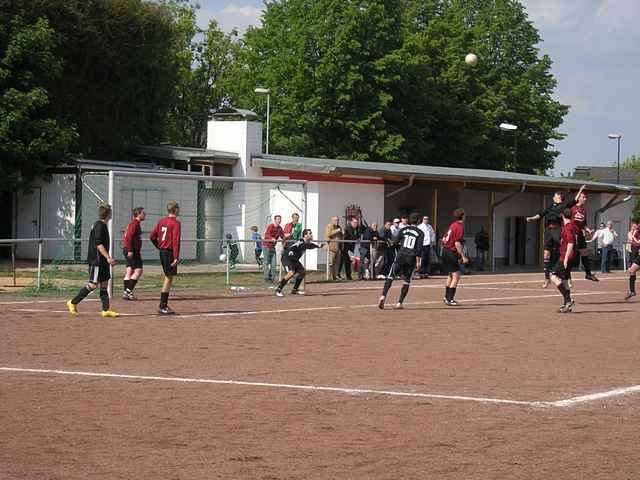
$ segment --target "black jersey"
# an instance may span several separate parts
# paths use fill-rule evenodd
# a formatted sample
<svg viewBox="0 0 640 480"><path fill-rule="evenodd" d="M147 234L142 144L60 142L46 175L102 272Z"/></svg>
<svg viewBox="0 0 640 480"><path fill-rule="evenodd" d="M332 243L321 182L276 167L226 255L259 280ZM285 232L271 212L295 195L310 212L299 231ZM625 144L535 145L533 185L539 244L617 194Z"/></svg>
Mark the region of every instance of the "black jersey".
<svg viewBox="0 0 640 480"><path fill-rule="evenodd" d="M546 220L546 226L552 228L558 228L563 225L562 218L562 212L567 208L571 208L578 203L574 200L560 203L553 203L544 210L539 215Z"/></svg>
<svg viewBox="0 0 640 480"><path fill-rule="evenodd" d="M398 252L398 256L413 257L421 255L424 238L424 233L417 226L409 225L399 230L397 237L397 244L399 248Z"/></svg>
<svg viewBox="0 0 640 480"><path fill-rule="evenodd" d="M94 224L90 233L87 257L87 263L92 266L108 267L108 263L105 257L96 250L99 245L103 245L106 250L109 251L110 243L110 238L107 226L103 221L98 220Z"/></svg>
<svg viewBox="0 0 640 480"><path fill-rule="evenodd" d="M283 255L292 260L299 260L304 253L305 250L310 250L320 248L317 244L311 242L307 242L300 240L291 244L285 248Z"/></svg>

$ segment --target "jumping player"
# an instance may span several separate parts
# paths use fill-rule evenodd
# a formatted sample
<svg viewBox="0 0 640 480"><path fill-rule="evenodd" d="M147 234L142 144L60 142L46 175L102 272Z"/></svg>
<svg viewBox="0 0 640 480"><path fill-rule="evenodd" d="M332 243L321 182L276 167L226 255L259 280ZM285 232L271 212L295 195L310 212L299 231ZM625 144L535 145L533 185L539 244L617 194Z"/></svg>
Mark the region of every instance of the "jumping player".
<svg viewBox="0 0 640 480"><path fill-rule="evenodd" d="M531 223L539 220L545 217L546 225L544 239L544 279L543 288L548 288L550 281L550 277L551 267L557 262L562 226L562 213L564 209L573 207L577 202L579 196L587 186L583 185L579 190L574 200L565 203L565 196L564 192L556 191L553 196L553 202L543 212L531 217L527 217L526 221Z"/></svg>
<svg viewBox="0 0 640 480"><path fill-rule="evenodd" d="M299 289L306 273L305 269L299 260L306 250L310 250L319 248L323 245L312 242L313 238L312 232L309 228L302 231L302 239L289 244L285 249L281 257L281 262L287 273L281 281L275 291L276 296L280 297L284 297L283 289L290 279L296 277L291 294L298 295L305 295L304 291Z"/></svg>
<svg viewBox="0 0 640 480"><path fill-rule="evenodd" d="M177 267L179 260L181 233L181 224L177 217L179 214L179 205L174 201L170 201L167 206L168 215L158 221L154 229L150 235L150 239L154 246L158 249L161 263L165 277L163 283L160 300L159 311L160 315L171 315L176 313L168 305L168 299L174 276L177 276Z"/></svg>
<svg viewBox="0 0 640 480"><path fill-rule="evenodd" d="M578 258L577 253L577 238L579 234L579 228L572 220L573 214L571 209L565 209L562 214L563 226L561 231L560 248L559 252L560 256L552 271L551 280L556 286L563 297L564 303L560 308L559 313L567 313L573 311L576 302L571 298L571 290L568 282L572 269L577 263Z"/></svg>
<svg viewBox="0 0 640 480"><path fill-rule="evenodd" d="M408 293L413 275L415 270L419 268L420 264L424 234L417 226L418 218L418 214L411 214L409 218L409 225L400 229L397 236L394 240L398 246L395 257L388 275L385 281L383 291L378 303L379 309L384 309L386 298L394 279L397 275L401 276L404 282L395 309L403 309L403 303Z"/></svg>
<svg viewBox="0 0 640 480"><path fill-rule="evenodd" d="M460 263L468 264L469 260L465 255L462 242L464 235L464 220L465 212L461 207L454 211L454 222L450 225L446 234L442 239L442 265L444 273L448 275L446 283L444 302L447 306L457 306L460 304L454 299L460 276Z"/></svg>
<svg viewBox="0 0 640 480"><path fill-rule="evenodd" d="M123 282L124 286L123 299L128 300L136 300L133 291L137 283L143 272L143 263L141 255L142 240L141 239L141 222L145 220L146 214L143 207L135 207L132 213L132 219L129 224L123 238L123 254L126 260L126 268Z"/></svg>
<svg viewBox="0 0 640 480"><path fill-rule="evenodd" d="M581 262L585 272L585 279L596 282L600 280L591 271L590 261L588 256L589 252L587 246L585 234L591 234L593 231L586 226L587 215L586 210L587 195L581 190L576 197L577 202L571 208L572 221L577 228L577 232L576 248L580 257Z"/></svg>
<svg viewBox="0 0 640 480"><path fill-rule="evenodd" d="M633 218L631 229L628 235L628 240L631 250L631 264L629 268L629 291L624 300L628 300L637 295L636 294L635 285L637 271L640 270L640 218Z"/></svg>
<svg viewBox="0 0 640 480"><path fill-rule="evenodd" d="M112 209L110 205L106 204L101 204L98 210L99 219L94 224L90 233L87 257L87 261L89 268L89 281L78 293L75 297L67 302L67 308L72 315L78 315L77 305L100 285L100 298L102 306L101 317L119 317L118 313L110 309L110 301L108 291L108 282L111 277L110 266L116 265L116 261L111 257L109 250L110 242L110 237L107 225L112 215Z"/></svg>

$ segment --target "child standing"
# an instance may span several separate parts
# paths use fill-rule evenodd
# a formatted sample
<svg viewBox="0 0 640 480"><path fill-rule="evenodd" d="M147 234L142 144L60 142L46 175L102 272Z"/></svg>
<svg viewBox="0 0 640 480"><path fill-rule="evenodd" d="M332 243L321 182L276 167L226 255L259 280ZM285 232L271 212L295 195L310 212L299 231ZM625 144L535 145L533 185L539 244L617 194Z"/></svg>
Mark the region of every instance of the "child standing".
<svg viewBox="0 0 640 480"><path fill-rule="evenodd" d="M255 259L259 269L262 269L263 265L262 264L262 241L261 243L262 238L259 232L257 226L252 226L250 230L251 230L251 240L255 242Z"/></svg>

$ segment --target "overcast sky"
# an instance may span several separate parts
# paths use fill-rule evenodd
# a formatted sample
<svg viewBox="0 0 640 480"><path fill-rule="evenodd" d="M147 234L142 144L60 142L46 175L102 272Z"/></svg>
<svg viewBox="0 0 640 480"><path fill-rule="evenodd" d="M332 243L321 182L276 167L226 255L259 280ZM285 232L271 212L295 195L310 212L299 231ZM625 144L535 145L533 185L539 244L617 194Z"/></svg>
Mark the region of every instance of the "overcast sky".
<svg viewBox="0 0 640 480"><path fill-rule="evenodd" d="M572 107L560 130L568 136L556 146L562 152L556 163L556 173L571 172L576 165L614 165L617 158L616 142L607 138L608 133L621 133L624 137L621 144L621 160L632 154L640 154L640 141L635 134L638 124L636 117L640 112L640 64L636 62L640 40L640 0L521 0L544 40L540 49L554 60L553 72L558 80L556 99ZM235 27L242 31L249 25L258 24L263 4L262 0L200 0L199 21L203 27L212 18L216 19L224 31L229 31Z"/></svg>

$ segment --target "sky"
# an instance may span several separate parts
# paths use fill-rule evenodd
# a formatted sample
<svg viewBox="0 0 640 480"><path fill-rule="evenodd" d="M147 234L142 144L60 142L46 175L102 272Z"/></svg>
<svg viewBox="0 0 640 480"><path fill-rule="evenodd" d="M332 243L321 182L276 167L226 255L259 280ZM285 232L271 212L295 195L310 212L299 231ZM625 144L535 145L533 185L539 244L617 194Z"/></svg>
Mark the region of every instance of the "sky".
<svg viewBox="0 0 640 480"><path fill-rule="evenodd" d="M613 166L617 160L617 142L606 137L610 132L623 134L621 142L621 161L633 154L640 154L640 137L634 134L639 128L640 102L640 63L634 62L640 43L640 0L521 0L543 40L540 46L541 52L550 56L554 63L552 71L558 82L555 99L570 106L570 110L559 130L568 136L554 145L562 153L556 160L555 174L570 173L578 165ZM209 19L216 19L223 30L228 31L235 27L242 32L250 25L258 25L263 5L262 0L199 0L201 7L198 15L200 25L205 27Z"/></svg>

